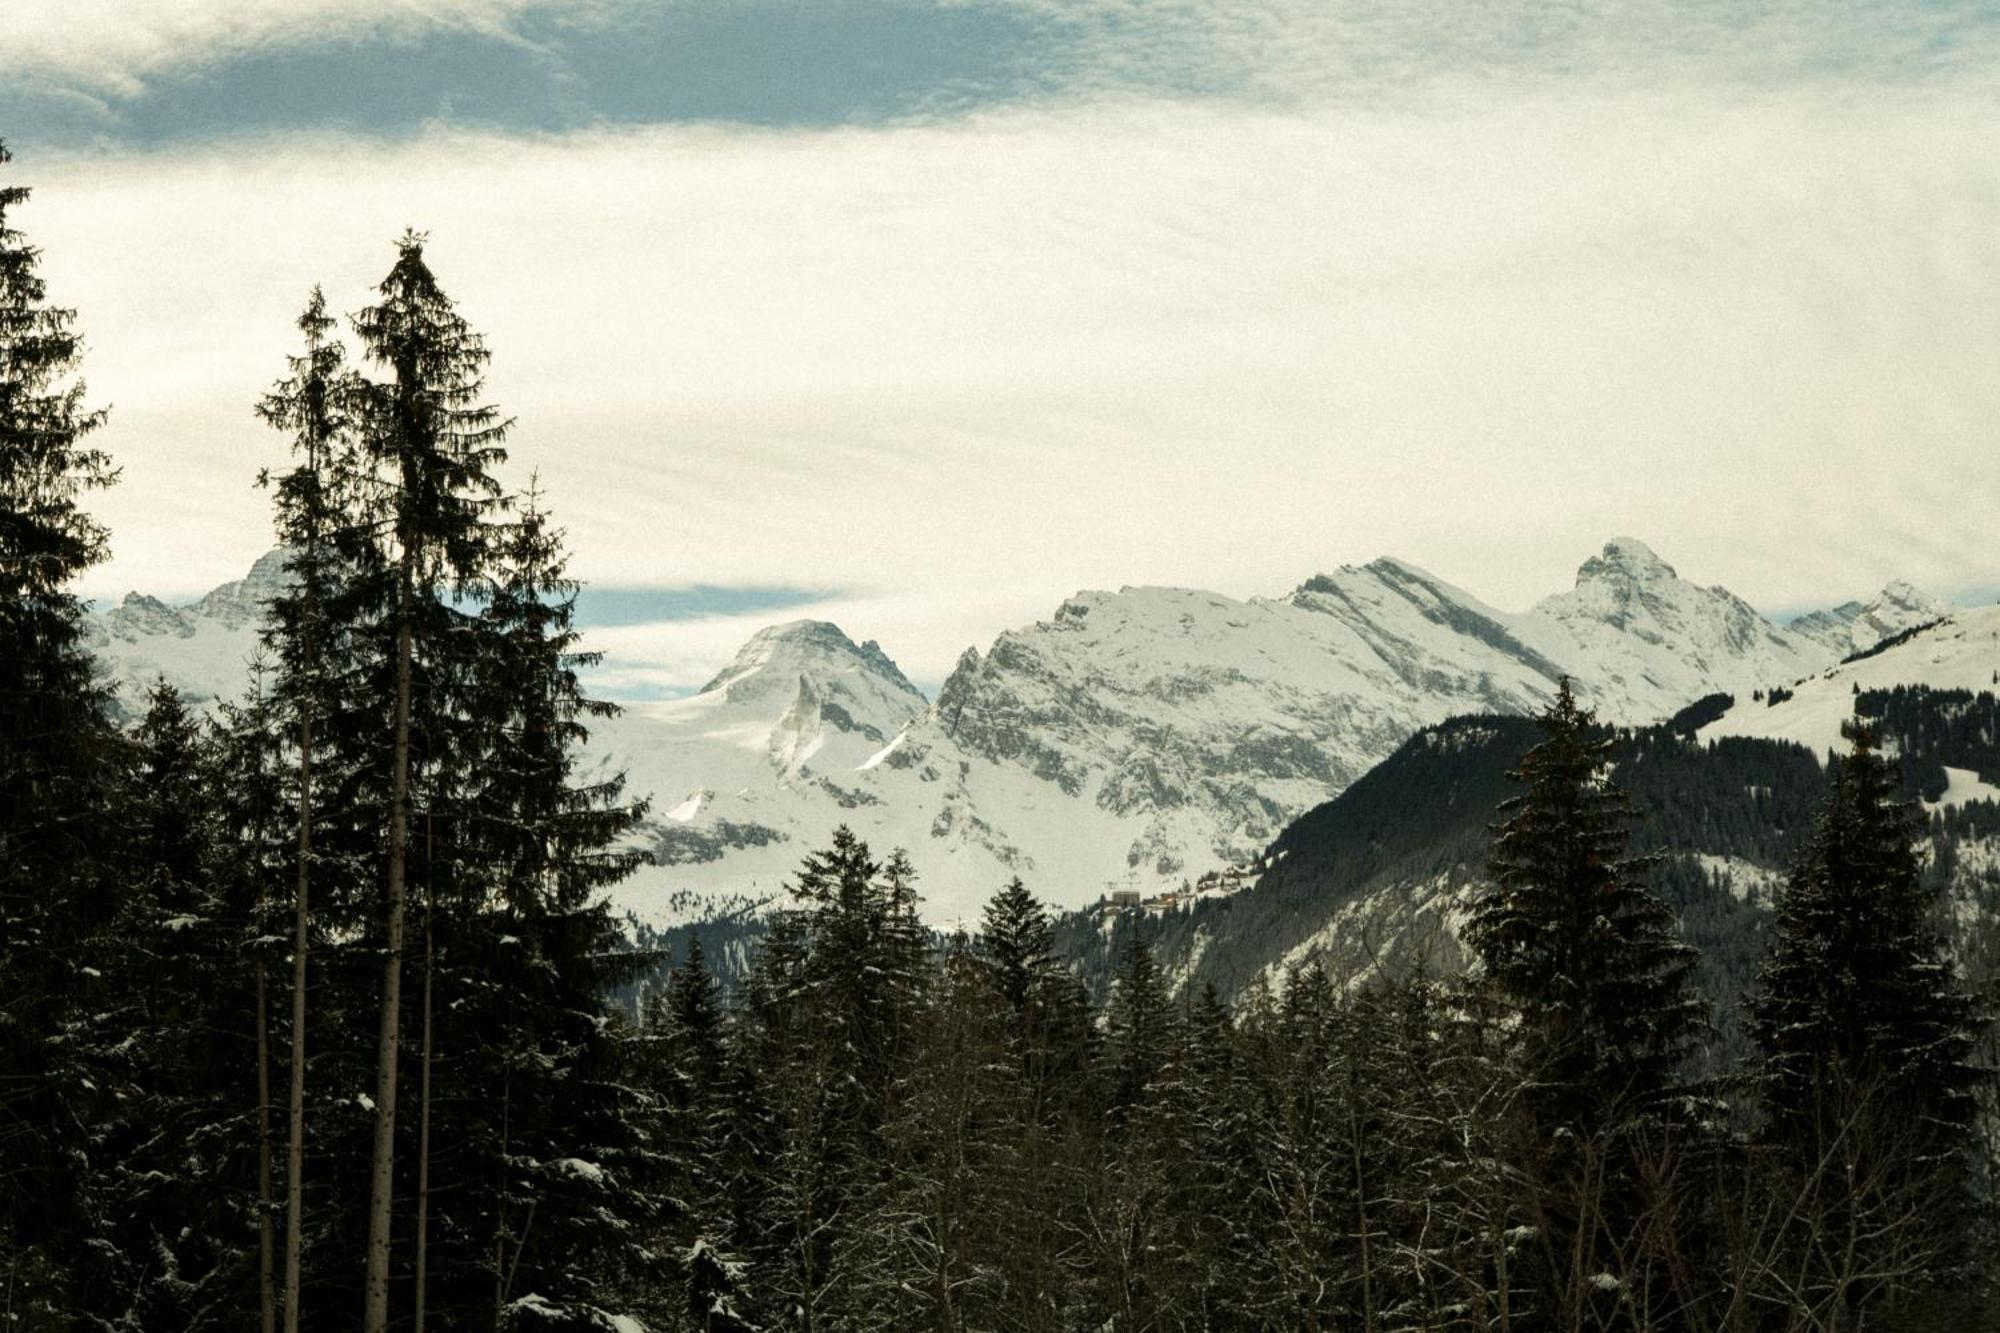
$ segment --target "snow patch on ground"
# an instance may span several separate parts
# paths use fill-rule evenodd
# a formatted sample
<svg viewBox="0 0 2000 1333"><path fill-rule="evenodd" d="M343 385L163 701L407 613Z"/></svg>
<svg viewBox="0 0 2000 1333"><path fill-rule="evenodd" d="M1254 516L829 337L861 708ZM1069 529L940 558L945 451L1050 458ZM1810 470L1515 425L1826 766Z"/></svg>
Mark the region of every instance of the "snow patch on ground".
<svg viewBox="0 0 2000 1333"><path fill-rule="evenodd" d="M1770 906L1787 878L1783 870L1762 865L1743 858L1699 853L1692 857L1704 874L1712 879L1719 878L1732 896L1745 904Z"/></svg>
<svg viewBox="0 0 2000 1333"><path fill-rule="evenodd" d="M1934 810L1958 807L1975 800L2000 802L2000 788L1985 782L1975 771L1945 766L1944 771L1947 776L1947 787L1937 802L1925 802L1928 809Z"/></svg>
<svg viewBox="0 0 2000 1333"><path fill-rule="evenodd" d="M857 771L869 771L875 769L899 749L908 737L908 728L901 731L885 746L871 755L859 765Z"/></svg>

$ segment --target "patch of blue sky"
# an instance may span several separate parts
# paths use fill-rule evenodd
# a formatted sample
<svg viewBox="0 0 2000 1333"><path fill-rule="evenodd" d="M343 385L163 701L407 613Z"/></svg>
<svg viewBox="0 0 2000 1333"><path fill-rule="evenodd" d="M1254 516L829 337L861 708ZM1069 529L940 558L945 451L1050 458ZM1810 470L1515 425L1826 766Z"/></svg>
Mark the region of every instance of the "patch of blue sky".
<svg viewBox="0 0 2000 1333"><path fill-rule="evenodd" d="M650 624L702 618L785 611L824 602L834 595L828 591L784 586L741 586L631 587L586 585L579 593L576 610L576 623L583 628L604 628Z"/></svg>
<svg viewBox="0 0 2000 1333"><path fill-rule="evenodd" d="M769 127L816 127L958 113L1048 91L1076 61L1063 53L1081 34L1027 7L1007 4L942 5L914 0L745 0L741 3L646 6L590 21L567 18L558 9L518 15L506 31L456 28L265 47L152 74L130 94L88 91L42 80L0 84L0 124L16 142L71 148L106 142L145 145L305 130L397 138L436 124L519 133L552 132L596 125L721 122Z"/></svg>

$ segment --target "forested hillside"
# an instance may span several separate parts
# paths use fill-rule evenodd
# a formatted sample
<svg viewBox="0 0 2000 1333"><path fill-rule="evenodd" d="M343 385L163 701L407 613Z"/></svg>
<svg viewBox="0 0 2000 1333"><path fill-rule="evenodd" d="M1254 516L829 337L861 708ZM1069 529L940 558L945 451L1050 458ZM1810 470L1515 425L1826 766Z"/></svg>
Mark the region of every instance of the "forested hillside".
<svg viewBox="0 0 2000 1333"><path fill-rule="evenodd" d="M1485 877L1496 807L1509 791L1509 775L1535 734L1529 718L1461 717L1427 729L1337 797L1298 819L1273 842L1249 887L1228 896L1198 897L1167 910L1136 911L1104 906L1060 918L1058 948L1078 962L1095 993L1102 993L1125 941L1142 930L1177 985L1213 984L1230 996L1312 958L1342 979L1464 961L1457 935L1466 894ZM1611 762L1617 780L1631 795L1633 848L1654 858L1648 880L1681 917L1686 937L1703 953L1697 983L1727 1015L1754 974L1776 892L1808 832L1825 787L1824 760L1796 743L1730 736L1701 740L1693 734L1729 704L1720 695L1657 727L1616 730ZM1940 805L1951 770L1993 773L1994 695L1910 686L1853 695L1855 715L1872 720L1886 747L1899 755L1900 793L1926 805L1924 875L1942 896L1940 923L1975 970L1986 967L1988 923L2000 889L1993 838L2000 834L2000 806L1985 798Z"/></svg>
<svg viewBox="0 0 2000 1333"><path fill-rule="evenodd" d="M76 582L108 540L86 502L116 478L82 380L75 314L48 299L10 187L0 187L0 1320L9 1330L491 1329L506 1333L1269 1330L1906 1330L1978 1327L2000 1275L1992 1068L1979 942L1994 913L1964 888L1986 855L1989 806L1958 803L1927 824L1910 795L1991 771L1991 697L1884 695L1827 766L1796 745L1690 739L1715 701L1662 727L1613 735L1561 678L1536 718L1459 718L1434 728L1278 839L1254 888L1183 914L1131 910L1058 928L1029 885L996 885L975 930L932 933L910 857L837 828L800 860L760 935L715 941L743 980L725 994L700 940L623 939L605 894L642 861L645 801L580 753L614 709L588 695L563 529L504 448L512 423L485 395L488 349L445 292L414 232L344 326L314 290L255 410L275 431L267 484L290 576L262 608L260 657L243 701L204 717L164 683L127 728L89 654Z"/></svg>

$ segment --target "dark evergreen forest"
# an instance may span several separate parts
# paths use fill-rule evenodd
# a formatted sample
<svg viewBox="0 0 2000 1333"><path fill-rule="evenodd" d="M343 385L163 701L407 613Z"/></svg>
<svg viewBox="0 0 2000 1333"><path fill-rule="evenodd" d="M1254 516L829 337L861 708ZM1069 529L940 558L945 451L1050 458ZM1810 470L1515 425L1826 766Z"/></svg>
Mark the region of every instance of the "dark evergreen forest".
<svg viewBox="0 0 2000 1333"><path fill-rule="evenodd" d="M1539 719L1468 718L1436 728L1279 839L1258 889L1213 907L1214 963L1189 963L1189 915L1092 917L1106 961L1089 967L1027 885L997 885L977 934L932 935L909 859L832 829L760 932L727 992L698 939L628 939L601 893L633 868L642 801L577 763L588 728L611 707L587 696L562 527L506 450L511 422L483 393L487 353L407 234L381 284L344 320L313 291L257 411L274 430L266 485L291 570L240 703L201 717L165 686L131 727L119 726L82 640L77 578L107 551L89 496L116 479L81 372L76 316L47 297L9 185L0 202L0 1319L11 1330L732 1330L1910 1330L1984 1327L1996 1269L1995 1120L1977 952L1942 909L1937 832L1989 831L1990 807L1923 821L1910 796L1935 790L1944 765L1992 772L1993 698L1870 697L1842 755L1689 738L1702 708L1659 729L1613 735L1564 690ZM1402 918L1356 918L1369 966L1313 954L1276 973L1243 960L1285 952L1389 872L1439 885ZM1720 848L1784 870L1766 902L1743 902L1680 852Z"/></svg>

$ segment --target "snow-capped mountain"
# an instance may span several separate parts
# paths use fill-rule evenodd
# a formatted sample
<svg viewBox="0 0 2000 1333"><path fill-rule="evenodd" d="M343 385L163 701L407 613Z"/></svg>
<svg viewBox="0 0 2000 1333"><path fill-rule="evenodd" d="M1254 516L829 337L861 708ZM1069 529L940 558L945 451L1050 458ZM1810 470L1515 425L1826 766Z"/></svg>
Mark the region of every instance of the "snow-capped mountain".
<svg viewBox="0 0 2000 1333"><path fill-rule="evenodd" d="M1798 742L1820 754L1845 748L1841 727L1853 718L1856 697L1863 692L1918 686L1934 690L2000 693L2000 605L1958 610L1912 631L1879 651L1864 651L1801 679L1784 683L1761 699L1738 696L1731 708L1699 731L1702 739L1742 736Z"/></svg>
<svg viewBox="0 0 2000 1333"><path fill-rule="evenodd" d="M1075 595L1047 620L1002 634L984 653L969 649L927 708L887 660L809 622L765 632L715 685L691 699L637 707L599 732L598 745L660 803L651 829L661 864L635 878L621 896L643 916L678 889L774 894L802 856L844 821L875 846L909 849L936 920L972 920L985 897L1014 873L1056 903L1081 904L1117 888L1151 891L1255 857L1290 820L1341 790L1421 727L1464 712L1532 712L1567 673L1611 721L1654 722L1712 691L1751 692L1821 670L1838 656L1829 645L1768 622L1731 593L1686 582L1640 542L1619 538L1583 564L1573 588L1524 613L1503 612L1405 562L1385 559L1309 579L1285 597L1242 600L1190 589L1138 588ZM866 695L889 706L871 713L838 701L813 731L812 709L867 680ZM885 736L880 747L843 725L843 717Z"/></svg>
<svg viewBox="0 0 2000 1333"><path fill-rule="evenodd" d="M654 798L645 836L658 861L617 891L634 913L660 923L702 912L702 902L775 895L801 860L844 821L881 852L898 845L911 852L934 920L972 920L991 891L1016 873L1049 901L1079 905L1120 887L1148 891L1254 858L1289 821L1343 789L1420 728L1466 712L1526 713L1542 705L1566 673L1610 721L1652 722L1717 689L1740 695L1815 674L1843 655L1825 637L1775 626L1727 591L1686 582L1641 542L1618 538L1582 564L1573 588L1521 613L1502 611L1408 563L1388 558L1310 578L1284 597L1241 600L1191 589L1133 588L1072 596L1047 620L1001 634L984 652L969 650L929 702L881 649L824 622L802 621L761 630L703 690L688 699L638 704L595 728L593 762L628 770L632 791ZM183 609L137 597L99 618L98 652L130 691L158 672L198 697L239 690L254 639L252 608L276 586L283 564L268 556L248 578ZM1852 641L1874 623L1859 613L1841 621Z"/></svg>
<svg viewBox="0 0 2000 1333"><path fill-rule="evenodd" d="M1607 719L1632 724L1659 719L1705 693L1792 679L1825 663L1831 649L1771 623L1726 589L1690 584L1642 543L1624 537L1607 543L1600 554L1585 561L1570 592L1547 598L1535 608L1534 619L1554 622L1574 645L1551 649Z"/></svg>
<svg viewBox="0 0 2000 1333"><path fill-rule="evenodd" d="M1854 600L1829 610L1813 612L1791 620L1787 627L1795 634L1817 640L1843 657L1869 648L1888 637L1939 620L1948 614L1949 608L1903 581L1890 583L1877 598L1865 604Z"/></svg>
<svg viewBox="0 0 2000 1333"><path fill-rule="evenodd" d="M1806 677L1744 695L1716 714L1715 700L1661 728L1622 739L1614 761L1618 779L1634 800L1636 849L1665 856L1650 880L1683 915L1690 937L1711 959L1711 989L1733 996L1756 952L1757 917L1769 907L1825 796L1824 757L1848 749L1841 727L1863 709L1926 810L1946 815L1925 827L1926 857L1944 868L1954 929L1970 932L2000 905L2000 744L2000 730L2000 605L1952 612L1943 622L1904 632ZM1496 806L1517 789L1505 776L1539 734L1526 718L1466 715L1423 730L1335 798L1304 814L1278 836L1225 904L1198 897L1146 915L1149 942L1175 982L1214 981L1230 993L1314 957L1343 979L1424 958L1447 966L1455 960L1469 890L1484 879ZM1062 947L1101 986L1139 914L1091 910L1068 915L1061 924Z"/></svg>
<svg viewBox="0 0 2000 1333"><path fill-rule="evenodd" d="M286 553L274 549L258 559L245 578L218 586L195 603L175 608L140 592L130 592L119 605L91 615L86 622L86 642L109 676L118 706L131 716L143 711L146 693L162 678L195 704L239 696L243 691L257 647L264 604L285 586Z"/></svg>

